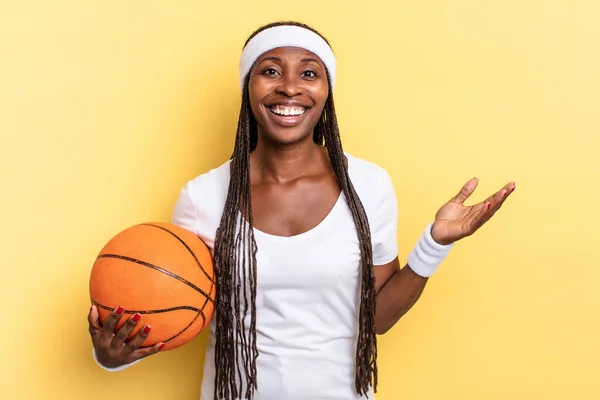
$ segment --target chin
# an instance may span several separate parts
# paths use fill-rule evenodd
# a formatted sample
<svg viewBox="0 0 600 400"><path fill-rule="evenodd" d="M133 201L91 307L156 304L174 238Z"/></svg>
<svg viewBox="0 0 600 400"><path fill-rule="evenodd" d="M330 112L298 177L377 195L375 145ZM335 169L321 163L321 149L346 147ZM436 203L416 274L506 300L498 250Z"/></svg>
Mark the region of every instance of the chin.
<svg viewBox="0 0 600 400"><path fill-rule="evenodd" d="M259 144L262 140L265 144L274 145L284 145L282 146L304 143L313 141L313 129L308 129L302 126L290 127L271 126L266 129L259 128Z"/></svg>
<svg viewBox="0 0 600 400"><path fill-rule="evenodd" d="M282 146L286 146L304 143L307 142L312 142L313 133L305 134L307 133L293 134L285 134L277 133L279 134L270 135L265 138L268 143Z"/></svg>

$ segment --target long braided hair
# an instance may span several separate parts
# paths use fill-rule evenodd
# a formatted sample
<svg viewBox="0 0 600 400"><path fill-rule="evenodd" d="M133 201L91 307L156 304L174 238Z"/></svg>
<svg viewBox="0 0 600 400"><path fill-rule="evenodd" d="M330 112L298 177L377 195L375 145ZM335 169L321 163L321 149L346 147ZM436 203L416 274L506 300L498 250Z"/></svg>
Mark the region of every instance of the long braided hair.
<svg viewBox="0 0 600 400"><path fill-rule="evenodd" d="M222 399L252 398L257 385L256 361L258 354L256 339L256 328L257 248L253 228L250 171L250 154L257 145L258 129L250 106L248 85L249 75L245 81L234 149L231 159L231 176L224 211L216 234L214 254L217 275L215 377L215 400ZM366 394L372 384L377 388L377 349L375 327L375 284L370 229L365 210L351 182L339 133L331 86L329 82L329 93L321 118L314 128L313 139L315 143L326 147L338 182L350 208L355 224L359 241L361 260L361 295L359 315L359 328L355 362L355 386L358 394ZM261 27L249 37L244 46L256 35L266 29L277 26L292 25L308 29L319 35L329 44L321 34L307 25L294 21L273 23ZM250 312L249 335L246 334L245 316Z"/></svg>

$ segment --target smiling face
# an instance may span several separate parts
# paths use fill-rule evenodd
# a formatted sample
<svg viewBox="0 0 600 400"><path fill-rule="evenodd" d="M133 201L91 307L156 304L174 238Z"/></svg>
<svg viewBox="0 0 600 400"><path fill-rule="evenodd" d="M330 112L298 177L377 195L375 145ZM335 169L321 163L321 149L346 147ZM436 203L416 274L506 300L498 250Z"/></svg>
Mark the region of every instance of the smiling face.
<svg viewBox="0 0 600 400"><path fill-rule="evenodd" d="M313 130L321 116L329 91L326 69L322 61L313 53L304 49L292 47L282 47L264 53L256 62L250 72L249 87L249 95L251 108L258 125L259 142L282 145L299 143L308 140L312 140Z"/></svg>

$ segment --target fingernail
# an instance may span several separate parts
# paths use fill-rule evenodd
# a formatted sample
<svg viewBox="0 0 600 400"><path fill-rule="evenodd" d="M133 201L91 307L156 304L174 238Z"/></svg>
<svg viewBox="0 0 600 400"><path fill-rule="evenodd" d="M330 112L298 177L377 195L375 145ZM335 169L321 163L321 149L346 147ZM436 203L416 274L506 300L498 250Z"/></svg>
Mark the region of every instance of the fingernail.
<svg viewBox="0 0 600 400"><path fill-rule="evenodd" d="M488 203L487 209L488 211L491 207L491 203Z"/></svg>
<svg viewBox="0 0 600 400"><path fill-rule="evenodd" d="M124 307L120 306L119 306L116 311L117 314L120 315L124 312Z"/></svg>
<svg viewBox="0 0 600 400"><path fill-rule="evenodd" d="M503 199L504 197L505 199L508 194L508 191L505 191L503 195Z"/></svg>
<svg viewBox="0 0 600 400"><path fill-rule="evenodd" d="M140 320L141 316L139 313L136 313L133 317L133 319L132 317L133 322L138 322Z"/></svg>
<svg viewBox="0 0 600 400"><path fill-rule="evenodd" d="M148 325L144 328L143 332L144 334L148 334L150 332L151 328L151 327L152 326Z"/></svg>
<svg viewBox="0 0 600 400"><path fill-rule="evenodd" d="M514 186L511 190L511 194L515 189L515 188Z"/></svg>
<svg viewBox="0 0 600 400"><path fill-rule="evenodd" d="M159 351L163 349L164 348L166 344L164 343L162 343L159 348Z"/></svg>

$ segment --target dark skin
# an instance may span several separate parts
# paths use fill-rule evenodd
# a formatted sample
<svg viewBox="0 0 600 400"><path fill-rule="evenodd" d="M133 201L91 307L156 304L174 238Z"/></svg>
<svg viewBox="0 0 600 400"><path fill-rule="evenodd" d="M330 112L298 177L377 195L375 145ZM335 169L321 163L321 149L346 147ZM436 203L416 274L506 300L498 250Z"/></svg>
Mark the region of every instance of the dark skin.
<svg viewBox="0 0 600 400"><path fill-rule="evenodd" d="M249 90L251 107L258 125L258 143L250 158L254 226L261 231L280 236L293 236L309 230L325 218L339 197L340 190L326 150L312 142L312 132L322 113L329 90L324 64L312 53L298 48L279 48L266 53L258 59L250 73ZM285 121L269 110L275 106L308 109L297 121Z"/></svg>
<svg viewBox="0 0 600 400"><path fill-rule="evenodd" d="M465 206L464 202L475 190L478 180L474 178L465 184L458 194L450 199L436 214L431 233L432 239L442 245L447 245L471 235L493 216L502 206L504 202L516 188L514 182L509 183L480 203L470 206ZM408 265L401 269L398 258L390 263L375 268L377 294L376 301L376 333L382 334L388 331L416 303L424 289L428 279L415 274Z"/></svg>
<svg viewBox="0 0 600 400"><path fill-rule="evenodd" d="M256 229L276 236L293 236L311 230L327 216L338 199L341 191L326 150L312 141L314 129L322 113L329 91L325 66L319 58L309 51L298 48L285 47L272 50L262 55L250 71L249 90L251 107L258 126L258 145L250 156L250 168L254 225ZM464 201L473 193L478 180L472 179L447 203L437 212L431 233L436 243L449 244L470 235L493 216L514 189L514 183L510 183L484 201L472 206L464 206ZM389 264L374 266L377 295L375 323L377 333L382 334L391 328L418 300L427 282L427 278L420 277L409 268L401 268L397 257ZM149 335L142 330L130 341L124 340L137 324L132 316L116 334L114 328L121 317L114 311L104 326L100 326L97 309L93 306L88 317L91 335L99 362L108 367L117 367L158 352L162 343L141 350L138 345Z"/></svg>
<svg viewBox="0 0 600 400"><path fill-rule="evenodd" d="M257 147L251 156L252 203L255 227L261 231L280 236L293 236L310 230L326 217L339 197L340 189L326 151L312 141L314 127L318 121L328 95L328 84L324 64L312 52L297 48L278 48L263 54L252 69L249 84L251 106L258 124L259 139ZM478 182L475 178L467 182L456 196L437 211L431 233L434 240L439 244L446 245L471 235L497 212L516 186L511 182L482 202L472 206L465 206L464 202L475 190ZM374 267L377 296L375 323L378 335L387 332L416 303L423 291L428 279L418 275L409 268L400 268L399 258L395 258L392 262ZM286 123L279 124L279 118L268 109L275 104L290 104L307 107L308 111L298 123L290 126Z"/></svg>
<svg viewBox="0 0 600 400"><path fill-rule="evenodd" d="M341 191L325 149L313 142L312 137L313 130L320 117L329 92L325 66L313 53L297 48L279 48L264 54L257 62L251 72L249 84L251 106L258 124L258 144L251 156L252 205L255 227L261 231L280 236L293 236L310 230L325 218L333 207ZM401 270L397 257L391 263L375 267L376 288L377 292L376 329L379 334L385 332L405 313L413 306L422 292L427 281L406 268ZM290 127L278 125L279 118L268 109L274 104L296 104L311 107L299 124Z"/></svg>
<svg viewBox="0 0 600 400"><path fill-rule="evenodd" d="M103 365L110 368L118 367L135 361L139 359L156 353L162 349L163 343L158 343L151 347L140 348L141 343L147 338L151 330L149 325L144 326L131 340L127 341L128 336L141 321L141 314L136 314L127 319L127 320L119 330L115 330L117 324L124 314L122 307L117 307L110 315L103 326L100 323L98 311L96 306L92 306L88 315L89 331L96 352L96 356L99 362Z"/></svg>

